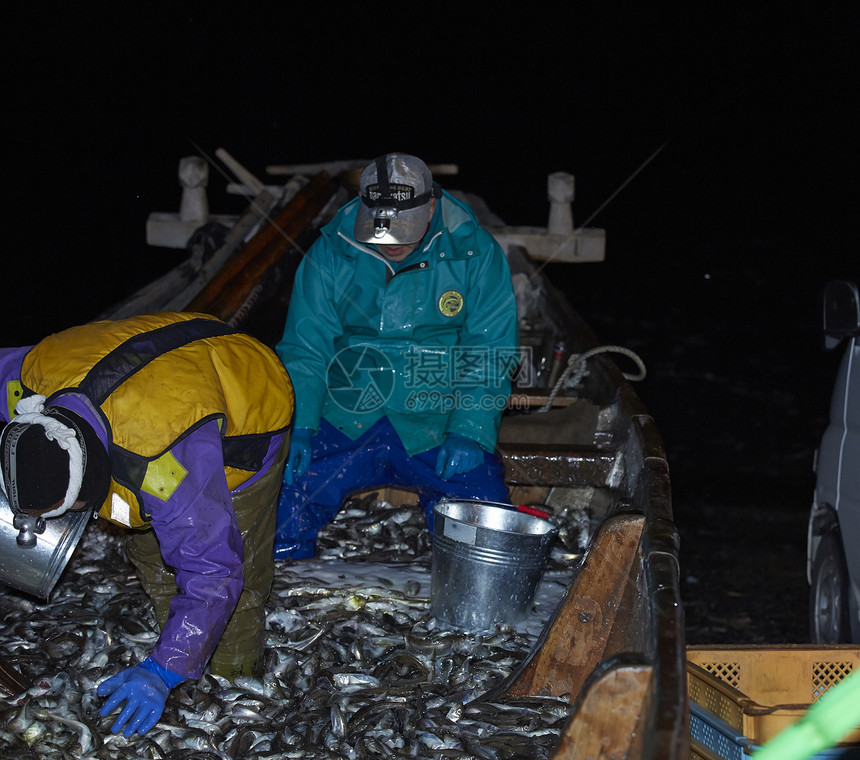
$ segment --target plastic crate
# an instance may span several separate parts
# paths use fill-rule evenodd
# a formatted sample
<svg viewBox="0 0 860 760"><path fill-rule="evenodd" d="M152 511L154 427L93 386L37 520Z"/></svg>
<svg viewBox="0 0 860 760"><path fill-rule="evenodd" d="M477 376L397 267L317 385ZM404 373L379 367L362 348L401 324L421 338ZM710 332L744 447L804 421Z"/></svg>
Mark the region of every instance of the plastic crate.
<svg viewBox="0 0 860 760"><path fill-rule="evenodd" d="M710 760L714 757L743 760L781 731L801 718L813 702L826 698L827 692L860 665L860 649L850 646L787 645L778 647L752 646L689 647L687 651L687 691L690 704L691 758ZM816 756L822 758L860 756L860 726L841 745Z"/></svg>
<svg viewBox="0 0 860 760"><path fill-rule="evenodd" d="M708 747L691 736L690 756L690 760L723 760L723 757L710 750Z"/></svg>

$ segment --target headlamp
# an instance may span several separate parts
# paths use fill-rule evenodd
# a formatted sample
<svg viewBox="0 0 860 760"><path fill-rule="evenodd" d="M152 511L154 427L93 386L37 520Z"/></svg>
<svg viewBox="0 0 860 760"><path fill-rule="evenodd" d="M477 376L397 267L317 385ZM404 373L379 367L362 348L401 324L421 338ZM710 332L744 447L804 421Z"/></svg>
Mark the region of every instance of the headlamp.
<svg viewBox="0 0 860 760"><path fill-rule="evenodd" d="M381 238L385 236L390 229L391 220L397 218L398 212L396 208L387 206L383 207L381 206L373 209L374 217L374 238Z"/></svg>
<svg viewBox="0 0 860 760"><path fill-rule="evenodd" d="M397 217L398 213L397 209L393 207L383 207L382 206L374 208L374 215L376 219L392 219Z"/></svg>
<svg viewBox="0 0 860 760"><path fill-rule="evenodd" d="M388 154L379 157L362 172L360 184L359 202L354 225L354 233L357 241L374 245L404 245L417 244L426 232L433 213L432 199L441 197L441 191L432 180L432 176L424 163L418 158L402 154Z"/></svg>
<svg viewBox="0 0 860 760"><path fill-rule="evenodd" d="M3 489L8 499L8 505L13 514L13 527L19 532L16 538L17 544L23 548L35 547L37 542L36 535L44 533L46 526L44 517L31 515L20 507L19 502L18 485L16 476L17 470L18 441L26 429L24 425L15 425L8 431L8 441L9 453L8 460L5 464L3 479L10 484Z"/></svg>
<svg viewBox="0 0 860 760"><path fill-rule="evenodd" d="M13 519L13 527L19 531L16 540L17 544L23 548L30 548L36 546L36 535L44 533L47 526L45 519L39 515L38 517L19 512L14 514Z"/></svg>

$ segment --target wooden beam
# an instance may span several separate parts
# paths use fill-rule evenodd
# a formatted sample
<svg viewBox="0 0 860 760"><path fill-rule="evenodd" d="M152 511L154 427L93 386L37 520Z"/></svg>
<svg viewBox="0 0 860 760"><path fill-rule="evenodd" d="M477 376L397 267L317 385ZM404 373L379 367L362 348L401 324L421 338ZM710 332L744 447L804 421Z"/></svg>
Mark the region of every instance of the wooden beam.
<svg viewBox="0 0 860 760"><path fill-rule="evenodd" d="M248 295L262 274L271 264L273 258L279 257L301 231L321 209L319 198L321 194L327 192L329 198L334 190L332 178L326 172L321 172L308 182L276 216L262 227L252 239L228 261L191 302L185 307L185 311L208 313L223 319L231 316Z"/></svg>
<svg viewBox="0 0 860 760"><path fill-rule="evenodd" d="M222 291L212 304L213 313L224 321L230 322L236 316L256 287L261 285L268 271L290 250L295 250L299 260L304 252L297 248L296 240L312 222L335 192L336 184L331 180L307 198L302 207L298 209L291 223L282 229L283 234L275 238L259 252L243 270L241 279L235 281Z"/></svg>
<svg viewBox="0 0 860 760"><path fill-rule="evenodd" d="M500 448L506 471L506 481L512 485L523 484L538 486L582 486L603 487L609 482L611 473L616 464L616 452L600 450L594 447L584 447L574 450L561 446L529 444L520 444L515 448L500 444Z"/></svg>
<svg viewBox="0 0 860 760"><path fill-rule="evenodd" d="M507 408L519 410L524 408L543 407L550 396L538 393L530 394L514 391L508 400L507 404ZM566 396L558 395L552 400L551 407L566 407L577 402L579 400L577 396Z"/></svg>
<svg viewBox="0 0 860 760"><path fill-rule="evenodd" d="M648 664L618 666L611 669L590 684L577 706L553 756L553 760L578 760L589 757L593 760L636 757L640 754L630 752L631 747L642 741L641 732L643 710L647 709L649 689L653 670Z"/></svg>
<svg viewBox="0 0 860 760"><path fill-rule="evenodd" d="M513 695L548 693L555 696L579 694L589 675L605 657L616 653L606 651L606 645L612 638L613 627L626 623L623 601L628 584L637 582L630 575L638 560L639 547L645 524L645 517L638 515L620 515L610 519L604 524L587 553L577 576L571 585L545 637L508 690Z"/></svg>

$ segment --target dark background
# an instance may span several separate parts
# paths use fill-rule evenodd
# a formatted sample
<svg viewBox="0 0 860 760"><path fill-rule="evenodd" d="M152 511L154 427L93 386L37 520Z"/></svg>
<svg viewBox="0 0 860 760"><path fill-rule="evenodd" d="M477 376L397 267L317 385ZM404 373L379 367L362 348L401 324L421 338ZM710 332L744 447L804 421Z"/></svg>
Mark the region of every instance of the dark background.
<svg viewBox="0 0 860 760"><path fill-rule="evenodd" d="M504 9L497 4L370 4L220 3L39 5L7 11L3 29L3 297L0 312L3 345L22 345L85 320L179 262L181 252L147 247L144 220L153 211L178 211L177 163L182 156L224 148L264 180L266 165L364 157L396 149L459 165L460 175L443 183L479 193L510 224L546 224L546 174L563 170L576 174L575 222L607 230L607 261L597 265L549 265L553 279L606 342L627 345L643 357L650 375L637 389L663 432L672 470L676 517L682 533L682 576L691 635L700 640L801 639L805 634L804 517L811 498L813 451L826 419L828 397L838 357L820 349L818 303L821 286L830 277L858 277L856 251L858 216L857 22L848 5L782 2L738 10L721 4L573 3ZM213 166L208 193L212 212L233 212L244 204L223 192L226 179Z"/></svg>

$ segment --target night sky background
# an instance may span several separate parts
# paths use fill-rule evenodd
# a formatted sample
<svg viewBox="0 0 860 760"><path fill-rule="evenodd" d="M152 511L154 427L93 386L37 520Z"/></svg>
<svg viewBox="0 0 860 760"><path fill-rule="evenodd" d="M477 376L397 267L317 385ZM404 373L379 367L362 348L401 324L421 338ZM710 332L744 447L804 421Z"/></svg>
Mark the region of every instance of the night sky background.
<svg viewBox="0 0 860 760"><path fill-rule="evenodd" d="M546 224L546 175L563 170L576 174L575 223L607 230L607 261L597 265L549 265L553 279L606 342L620 343L640 352L650 374L638 390L662 430L672 467L677 520L696 536L701 519L690 505L723 499L745 506L765 501L796 514L800 534L811 497L811 457L823 425L837 357L820 349L818 297L830 277L858 278L860 127L857 118L859 23L849 4L764 3L751 10L722 3L680 4L580 3L517 5L505 11L499 4L342 4L249 3L83 4L14 6L3 23L3 301L0 307L2 345L22 345L87 319L181 261L181 252L147 247L144 226L149 212L179 210L177 166L180 157L225 148L262 179L266 165L367 157L394 150L416 153L430 163L458 163L460 174L442 184L476 192L509 224ZM212 168L209 187L210 210L233 213L245 204L222 191L227 180Z"/></svg>

